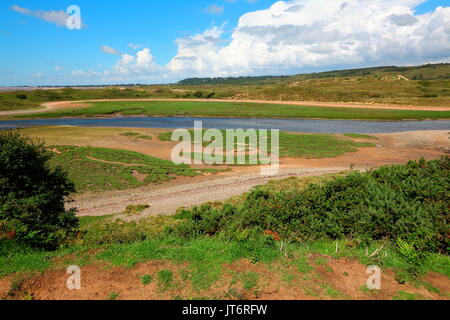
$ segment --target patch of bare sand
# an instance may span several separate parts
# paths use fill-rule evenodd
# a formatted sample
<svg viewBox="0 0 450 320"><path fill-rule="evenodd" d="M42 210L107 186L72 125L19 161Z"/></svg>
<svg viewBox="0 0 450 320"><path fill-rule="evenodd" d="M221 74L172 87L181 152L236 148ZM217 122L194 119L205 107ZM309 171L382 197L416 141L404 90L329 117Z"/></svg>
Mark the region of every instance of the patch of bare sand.
<svg viewBox="0 0 450 320"><path fill-rule="evenodd" d="M62 101L60 102L51 102L43 103L39 108L20 110L4 111L0 111L0 116L11 116L29 114L33 114L45 112L49 112L59 110L66 109L64 110L77 109L84 108L90 106L86 102L72 101L73 102L67 101Z"/></svg>
<svg viewBox="0 0 450 320"><path fill-rule="evenodd" d="M65 270L52 270L25 280L15 298L30 296L37 300L107 300L115 292L120 300L152 300L180 298L184 299L201 298L225 299L272 300L317 300L327 299L390 300L400 291L415 294L418 299L445 300L450 288L450 280L446 276L434 273L427 276L426 281L438 282L442 295L428 291L422 287L417 288L407 284L402 285L397 283L391 270L384 270L382 276L382 290L370 292L361 288L365 286L368 275L366 267L355 260L345 259L337 259L321 256L327 260L328 267L316 266L312 272L304 274L292 267L281 265L277 262L269 265L242 260L229 264L223 264L220 278L208 288L204 289L195 288L190 280L182 275L189 271L189 263L176 264L169 261L154 260L139 264L131 268L112 267L106 268L101 265L89 265L82 268L82 290L68 290L66 284L68 276ZM163 270L171 270L173 275L173 284L168 288L162 288L156 275ZM253 288L244 288L242 276L251 272L258 275L258 280ZM141 278L146 275L152 276L153 281L149 284L143 284ZM324 288L331 288L339 295L331 296ZM285 274L290 274L290 281L286 280Z"/></svg>
<svg viewBox="0 0 450 320"><path fill-rule="evenodd" d="M444 298L429 291L422 287L415 287L410 284L399 284L395 279L395 275L393 271L388 269L382 270L382 275L381 280L382 290L376 290L369 292L361 289L365 287L369 275L367 272L367 266L362 265L358 261L349 259L335 259L327 257L328 266L316 266L316 271L326 283L332 286L332 288L353 299L362 300L387 300L392 298L400 291L411 293L422 299L440 299ZM437 278L441 284L442 293L450 291L450 280L444 275L434 273L428 276Z"/></svg>

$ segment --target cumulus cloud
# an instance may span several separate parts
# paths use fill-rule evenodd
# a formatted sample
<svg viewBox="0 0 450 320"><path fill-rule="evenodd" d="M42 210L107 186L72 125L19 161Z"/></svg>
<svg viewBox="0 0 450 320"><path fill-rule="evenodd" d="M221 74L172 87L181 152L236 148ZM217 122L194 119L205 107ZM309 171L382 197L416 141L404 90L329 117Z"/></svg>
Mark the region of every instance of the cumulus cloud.
<svg viewBox="0 0 450 320"><path fill-rule="evenodd" d="M204 32L187 38L177 40L178 52L166 67L174 73L207 76L274 73L297 71L303 68L323 68L329 66L353 66L392 63L410 63L450 58L450 8L438 7L434 12L416 16L413 8L425 0L293 0L276 2L268 9L248 13L242 16L231 36L229 43L224 44L222 37L224 33L224 27L215 27Z"/></svg>
<svg viewBox="0 0 450 320"><path fill-rule="evenodd" d="M403 14L397 15L399 14L394 14L389 17L389 18L391 22L392 23L398 26L407 26L412 25L418 22L418 19L412 15L410 14Z"/></svg>
<svg viewBox="0 0 450 320"><path fill-rule="evenodd" d="M122 54L120 59L108 74L117 75L121 75L126 76L136 74L154 74L158 71L161 71L161 67L160 69L155 62L152 54L150 49L146 48L139 51L134 55L126 54Z"/></svg>
<svg viewBox="0 0 450 320"><path fill-rule="evenodd" d="M32 10L16 5L11 7L12 10L22 14L34 17L56 25L62 27L66 27L66 22L69 16L65 11L61 10L56 11L56 10L47 11L41 10Z"/></svg>
<svg viewBox="0 0 450 320"><path fill-rule="evenodd" d="M177 54L164 66L157 65L150 49L146 48L132 54L110 53L121 55L114 67L102 73L105 81L129 81L133 82L150 80L163 81L195 76L206 77L273 74L289 74L313 70L382 65L401 65L427 63L433 61L450 61L450 7L438 7L434 12L418 15L413 9L425 0L291 0L275 2L269 9L250 12L240 17L236 27L229 34L225 24L212 27L200 33L176 40Z"/></svg>
<svg viewBox="0 0 450 320"><path fill-rule="evenodd" d="M194 35L189 37L176 40L178 47L178 54L171 60L167 66L168 69L173 72L197 72L202 73L210 71L220 71L220 64L216 65L212 62L217 61L218 52L218 48L223 41L221 37L224 32L224 24L220 27L216 26L200 34Z"/></svg>

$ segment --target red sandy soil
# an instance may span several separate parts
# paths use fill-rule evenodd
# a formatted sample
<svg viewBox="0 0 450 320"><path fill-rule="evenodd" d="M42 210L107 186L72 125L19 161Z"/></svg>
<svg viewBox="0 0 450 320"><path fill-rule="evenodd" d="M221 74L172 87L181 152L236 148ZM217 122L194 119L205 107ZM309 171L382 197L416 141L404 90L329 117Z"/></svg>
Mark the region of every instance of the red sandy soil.
<svg viewBox="0 0 450 320"><path fill-rule="evenodd" d="M99 265L88 265L81 269L81 290L68 290L66 284L69 275L63 270L52 270L23 279L18 291L10 292L12 277L0 279L0 299L17 299L32 298L38 300L107 300L112 293L117 293L120 300L154 300L179 298L184 299L207 298L211 299L284 300L321 300L342 299L365 300L391 300L401 291L413 294L419 299L445 300L449 298L450 279L442 274L430 273L423 280L438 289L440 293L430 292L422 286L413 286L409 284L397 284L392 270L384 270L382 274L382 289L371 291L362 290L368 278L367 267L354 260L346 259L338 259L322 256L327 262L326 266L315 265L313 261L319 255L311 255L309 259L315 270L307 274L302 274L293 267L288 267L275 263L269 266L259 263L254 264L247 260L242 260L229 265L223 265L220 279L208 289L196 290L188 280L181 280L180 271L189 268L188 264L175 264L171 262L155 260L139 264L129 269L116 267L109 268ZM232 282L233 275L243 274L250 272L260 275L257 286L249 290L245 290L241 282ZM165 291L158 285L157 272L162 270L171 270L174 275L174 286ZM153 281L145 286L140 279L145 275L153 276ZM326 288L330 288L339 293L335 295L327 294ZM286 275L291 279L286 281Z"/></svg>

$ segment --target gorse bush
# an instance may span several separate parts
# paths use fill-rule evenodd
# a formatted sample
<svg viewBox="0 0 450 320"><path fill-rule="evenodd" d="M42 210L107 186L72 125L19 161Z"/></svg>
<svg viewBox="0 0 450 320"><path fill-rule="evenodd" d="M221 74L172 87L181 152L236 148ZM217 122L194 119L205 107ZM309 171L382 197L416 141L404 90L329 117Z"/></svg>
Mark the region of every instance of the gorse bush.
<svg viewBox="0 0 450 320"><path fill-rule="evenodd" d="M422 250L433 251L446 251L449 246L449 224L450 182L449 175L450 161L448 157L441 160L429 161L413 161L405 165L386 166L366 173L354 172L321 184L311 184L301 191L273 192L259 190L250 192L243 204L236 206L226 205L222 208L203 206L181 214L189 219L169 231L184 237L193 237L199 235L218 235L234 240L245 234L253 234L249 229L261 233L268 231L276 232L283 240L296 241L350 239L366 243L375 240L393 240L400 238L411 243Z"/></svg>
<svg viewBox="0 0 450 320"><path fill-rule="evenodd" d="M59 168L51 169L48 162L51 157L51 152L47 151L43 143L20 135L14 131L5 131L0 133L0 239L5 237L23 242L29 245L46 249L56 249L63 241L77 232L78 222L74 210L66 211L64 203L66 196L75 191L73 183L68 180L66 173Z"/></svg>

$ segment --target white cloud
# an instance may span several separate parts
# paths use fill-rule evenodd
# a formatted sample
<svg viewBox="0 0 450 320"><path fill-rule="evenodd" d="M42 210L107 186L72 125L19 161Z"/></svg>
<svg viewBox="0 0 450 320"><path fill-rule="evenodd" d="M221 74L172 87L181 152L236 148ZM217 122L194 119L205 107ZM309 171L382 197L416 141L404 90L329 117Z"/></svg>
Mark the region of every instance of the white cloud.
<svg viewBox="0 0 450 320"><path fill-rule="evenodd" d="M164 66L157 65L150 49L145 48L134 54L121 54L115 49L110 50L112 54L119 54L120 58L112 68L101 73L102 81L107 82L172 81L180 78L197 76L206 77L272 74L290 74L313 70L382 65L401 65L427 63L433 61L450 61L450 8L438 7L434 12L418 15L412 9L425 0L293 0L276 2L268 9L247 13L240 18L229 39L224 25L212 27L200 33L175 41L178 47L177 54Z"/></svg>
<svg viewBox="0 0 450 320"><path fill-rule="evenodd" d="M176 40L178 47L178 54L171 60L167 66L168 69L173 72L197 72L202 73L210 71L220 71L220 64L214 64L213 61L217 61L218 54L218 48L223 41L221 37L224 31L224 24L220 27L216 26L202 33L186 38Z"/></svg>
<svg viewBox="0 0 450 320"><path fill-rule="evenodd" d="M47 11L41 10L32 10L15 5L10 8L19 13L37 18L56 25L62 27L66 27L66 22L69 15L65 11L61 10L56 11L56 10Z"/></svg>
<svg viewBox="0 0 450 320"><path fill-rule="evenodd" d="M89 69L88 71L78 70L72 71L72 75L79 77L98 77L102 75L101 73L93 70L94 69Z"/></svg>
<svg viewBox="0 0 450 320"><path fill-rule="evenodd" d="M156 64L153 56L150 49L144 48L136 53L136 55L124 54L121 55L121 58L112 69L112 70L107 72L108 75L112 75L128 77L132 77L135 75L155 75L159 72L164 70Z"/></svg>
<svg viewBox="0 0 450 320"><path fill-rule="evenodd" d="M101 51L103 51L105 53L113 55L120 55L120 52L117 50L109 46L105 45L104 45L100 47Z"/></svg>
<svg viewBox="0 0 450 320"><path fill-rule="evenodd" d="M402 64L444 59L450 56L450 8L439 7L434 12L416 16L413 8L425 0L294 0L276 2L268 9L247 13L240 18L228 44L224 45L222 37L224 32L223 27L215 27L200 34L177 40L178 52L166 67L171 71L179 74L209 76L295 72L305 68L322 68L330 66L352 66L386 64Z"/></svg>

